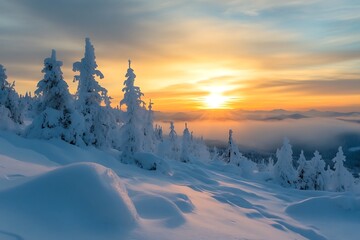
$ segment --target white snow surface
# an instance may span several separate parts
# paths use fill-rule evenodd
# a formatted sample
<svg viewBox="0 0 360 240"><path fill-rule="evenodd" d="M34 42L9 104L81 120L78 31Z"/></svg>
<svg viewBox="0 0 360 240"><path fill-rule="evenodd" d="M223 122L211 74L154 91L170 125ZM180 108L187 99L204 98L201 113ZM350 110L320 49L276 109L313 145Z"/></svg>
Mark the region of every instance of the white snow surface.
<svg viewBox="0 0 360 240"><path fill-rule="evenodd" d="M358 239L357 231L360 226L360 193L358 189L351 193L344 193L320 191L304 191L280 187L277 183L265 182L260 177L256 180L241 177L240 170L235 166L229 166L219 162L198 162L184 163L172 160L161 160L152 155L145 154L138 156L143 162L148 156L152 162L164 162L160 171L148 171L133 165L126 165L119 161L121 152L113 150L99 150L92 147L77 147L58 140L43 140L25 139L8 132L0 132L0 239L34 240L61 239L153 240L172 239L332 239Z"/></svg>

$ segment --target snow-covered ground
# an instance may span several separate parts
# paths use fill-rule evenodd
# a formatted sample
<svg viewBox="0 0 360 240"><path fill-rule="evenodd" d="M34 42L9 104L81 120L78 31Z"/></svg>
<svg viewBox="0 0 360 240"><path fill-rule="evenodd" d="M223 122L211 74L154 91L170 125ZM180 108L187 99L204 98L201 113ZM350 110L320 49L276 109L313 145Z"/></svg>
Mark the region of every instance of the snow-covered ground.
<svg viewBox="0 0 360 240"><path fill-rule="evenodd" d="M352 193L342 193L315 191L304 191L283 188L276 184L259 180L250 180L240 177L238 168L220 163L208 162L183 163L169 160L161 171L147 171L132 165L121 164L118 160L120 153L114 150L102 151L91 147L81 148L56 140L49 141L25 139L8 132L0 132L0 239L46 240L51 239L152 239L156 240L167 239L332 239L359 239L358 230L360 226L360 194L358 190Z"/></svg>

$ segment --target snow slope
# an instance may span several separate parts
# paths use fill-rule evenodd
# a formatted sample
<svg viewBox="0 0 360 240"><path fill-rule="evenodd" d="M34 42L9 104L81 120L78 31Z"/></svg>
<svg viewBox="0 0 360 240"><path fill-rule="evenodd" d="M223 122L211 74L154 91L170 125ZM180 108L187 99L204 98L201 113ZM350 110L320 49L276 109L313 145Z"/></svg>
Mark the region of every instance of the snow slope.
<svg viewBox="0 0 360 240"><path fill-rule="evenodd" d="M206 163L199 162L187 164L168 160L168 166L160 171L146 171L135 166L121 164L118 160L120 153L113 150L103 151L93 148L78 148L56 140L46 141L25 139L5 132L0 132L0 239L27 239L31 240L54 239L176 239L341 239L357 239L356 232L360 224L360 196L359 191L353 194L286 189L274 184L240 177L238 169L214 162Z"/></svg>

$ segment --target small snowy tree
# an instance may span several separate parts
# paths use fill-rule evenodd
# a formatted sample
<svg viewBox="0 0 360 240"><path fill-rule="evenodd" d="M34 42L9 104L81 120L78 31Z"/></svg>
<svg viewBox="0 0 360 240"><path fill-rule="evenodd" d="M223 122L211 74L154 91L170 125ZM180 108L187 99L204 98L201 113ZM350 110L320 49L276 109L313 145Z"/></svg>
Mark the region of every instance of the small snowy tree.
<svg viewBox="0 0 360 240"><path fill-rule="evenodd" d="M152 104L151 98L148 107L148 109L145 123L144 128L144 135L143 148L145 152L151 152L151 153L155 152L155 143L156 139L153 124L153 113L152 108L153 102Z"/></svg>
<svg viewBox="0 0 360 240"><path fill-rule="evenodd" d="M143 95L139 87L135 86L134 83L136 76L133 69L131 67L131 62L129 59L129 66L127 72L125 76L127 78L124 82L125 87L121 90L124 92L124 98L120 102L120 106L124 104L127 106L126 117L126 121L122 129L124 142L123 143L122 151L121 160L126 163L130 163L135 161L134 154L143 150L143 145L144 135L142 131L143 127L143 122L141 118L142 110L141 106L144 102L140 99Z"/></svg>
<svg viewBox="0 0 360 240"><path fill-rule="evenodd" d="M287 187L291 187L295 185L296 181L296 175L297 175L296 171L293 166L293 159L292 154L293 156L292 147L288 139L286 137L280 150L279 148L276 153L277 161L275 165L274 166L274 178L283 186Z"/></svg>
<svg viewBox="0 0 360 240"><path fill-rule="evenodd" d="M156 124L155 127L155 135L156 139L158 142L162 142L163 140L163 133L162 126L160 126Z"/></svg>
<svg viewBox="0 0 360 240"><path fill-rule="evenodd" d="M0 120L1 118L4 125L6 121L8 125L9 124L8 119L10 118L12 122L18 124L22 124L23 122L23 105L20 103L19 96L14 87L15 83L10 84L7 80L7 76L5 72L6 69L0 64L0 115L1 113Z"/></svg>
<svg viewBox="0 0 360 240"><path fill-rule="evenodd" d="M230 128L229 133L228 144L226 149L222 155L222 158L224 162L228 163L232 163L236 165L239 165L239 157L241 156L241 152L240 154L237 144L234 142L233 137L233 132Z"/></svg>
<svg viewBox="0 0 360 240"><path fill-rule="evenodd" d="M302 150L299 157L298 161L297 176L297 188L302 190L306 190L309 189L309 183L308 174L312 171L310 162L306 160L303 150Z"/></svg>
<svg viewBox="0 0 360 240"><path fill-rule="evenodd" d="M222 155L222 160L226 162L237 166L241 168L241 173L244 175L251 175L252 173L256 168L256 164L241 154L236 143L233 138L233 132L230 128L229 132L229 136L228 145L226 149Z"/></svg>
<svg viewBox="0 0 360 240"><path fill-rule="evenodd" d="M342 147L339 147L337 153L335 157L332 161L334 162L334 172L332 176L333 177L332 182L333 180L333 188L335 191L339 191L339 192L352 190L354 185L355 180L351 173L344 167L344 163L346 160L346 158L343 152Z"/></svg>
<svg viewBox="0 0 360 240"><path fill-rule="evenodd" d="M108 112L105 107L101 107L101 102L109 103L110 99L107 95L107 90L99 85L99 83L95 80L95 76L97 76L101 79L105 76L97 69L97 65L95 59L95 51L93 46L91 43L89 38L85 38L85 54L81 61L73 63L73 71L79 71L80 75L75 75L74 80L79 82L76 95L77 99L77 107L84 117L85 123L85 130L83 136L83 140L87 145L104 146L109 146L111 141L109 138L109 132L111 129L112 122L107 121L112 118L106 116L111 113Z"/></svg>
<svg viewBox="0 0 360 240"><path fill-rule="evenodd" d="M182 141L181 150L180 161L185 162L190 162L191 158L191 135L187 126L187 123L185 123L185 128L183 132Z"/></svg>
<svg viewBox="0 0 360 240"><path fill-rule="evenodd" d="M175 160L179 160L180 158L180 147L179 145L177 133L176 134L174 123L172 122L170 122L170 131L168 137L165 142L158 147L160 147L159 151L160 155L164 155L166 158Z"/></svg>
<svg viewBox="0 0 360 240"><path fill-rule="evenodd" d="M73 106L73 100L69 92L67 83L64 81L61 70L62 62L57 60L55 50L52 50L51 57L44 60L44 67L42 71L44 74L44 78L38 82L35 94L39 96L40 100L38 108L39 111L34 120L27 130L27 135L31 137L37 137L46 139L55 138L60 138L63 140L72 144L82 145L83 143L81 138L83 127L83 120L80 114L76 112Z"/></svg>
<svg viewBox="0 0 360 240"><path fill-rule="evenodd" d="M309 175L308 173L306 177L308 179L309 183L309 189L318 190L325 190L327 185L326 181L325 166L325 162L322 158L322 157L318 151L315 151L314 156L311 160L311 171L309 171Z"/></svg>
<svg viewBox="0 0 360 240"><path fill-rule="evenodd" d="M211 158L209 149L206 145L204 141L203 137L197 138L192 135L191 136L191 152L194 158L198 160L207 161Z"/></svg>

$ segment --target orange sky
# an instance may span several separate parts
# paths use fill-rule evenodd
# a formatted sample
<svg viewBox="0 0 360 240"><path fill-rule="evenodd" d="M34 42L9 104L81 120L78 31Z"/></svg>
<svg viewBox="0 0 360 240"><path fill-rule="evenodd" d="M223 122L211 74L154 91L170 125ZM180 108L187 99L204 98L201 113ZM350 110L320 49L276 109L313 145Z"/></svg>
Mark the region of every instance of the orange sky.
<svg viewBox="0 0 360 240"><path fill-rule="evenodd" d="M5 66L10 81L16 80L16 89L21 93L35 90L37 82L42 78L43 59L49 56L52 48L56 49L58 58L64 62L63 72L73 94L77 83L73 83L72 63L83 58L84 38L89 36L95 48L99 69L106 77L98 82L108 90L113 99L113 106L117 106L122 96L121 90L129 57L133 62L132 67L137 75L136 82L145 95L145 101L153 99L155 111L185 111L211 108L259 110L282 108L292 110L313 109L351 111L360 110L360 21L358 14L360 6L358 1L349 0L269 1L256 0L248 1L201 1L148 1L142 0L135 2L122 1L107 3L97 0L88 0L86 9L65 0L53 3L22 1L5 1L0 4L0 54L0 63Z"/></svg>

